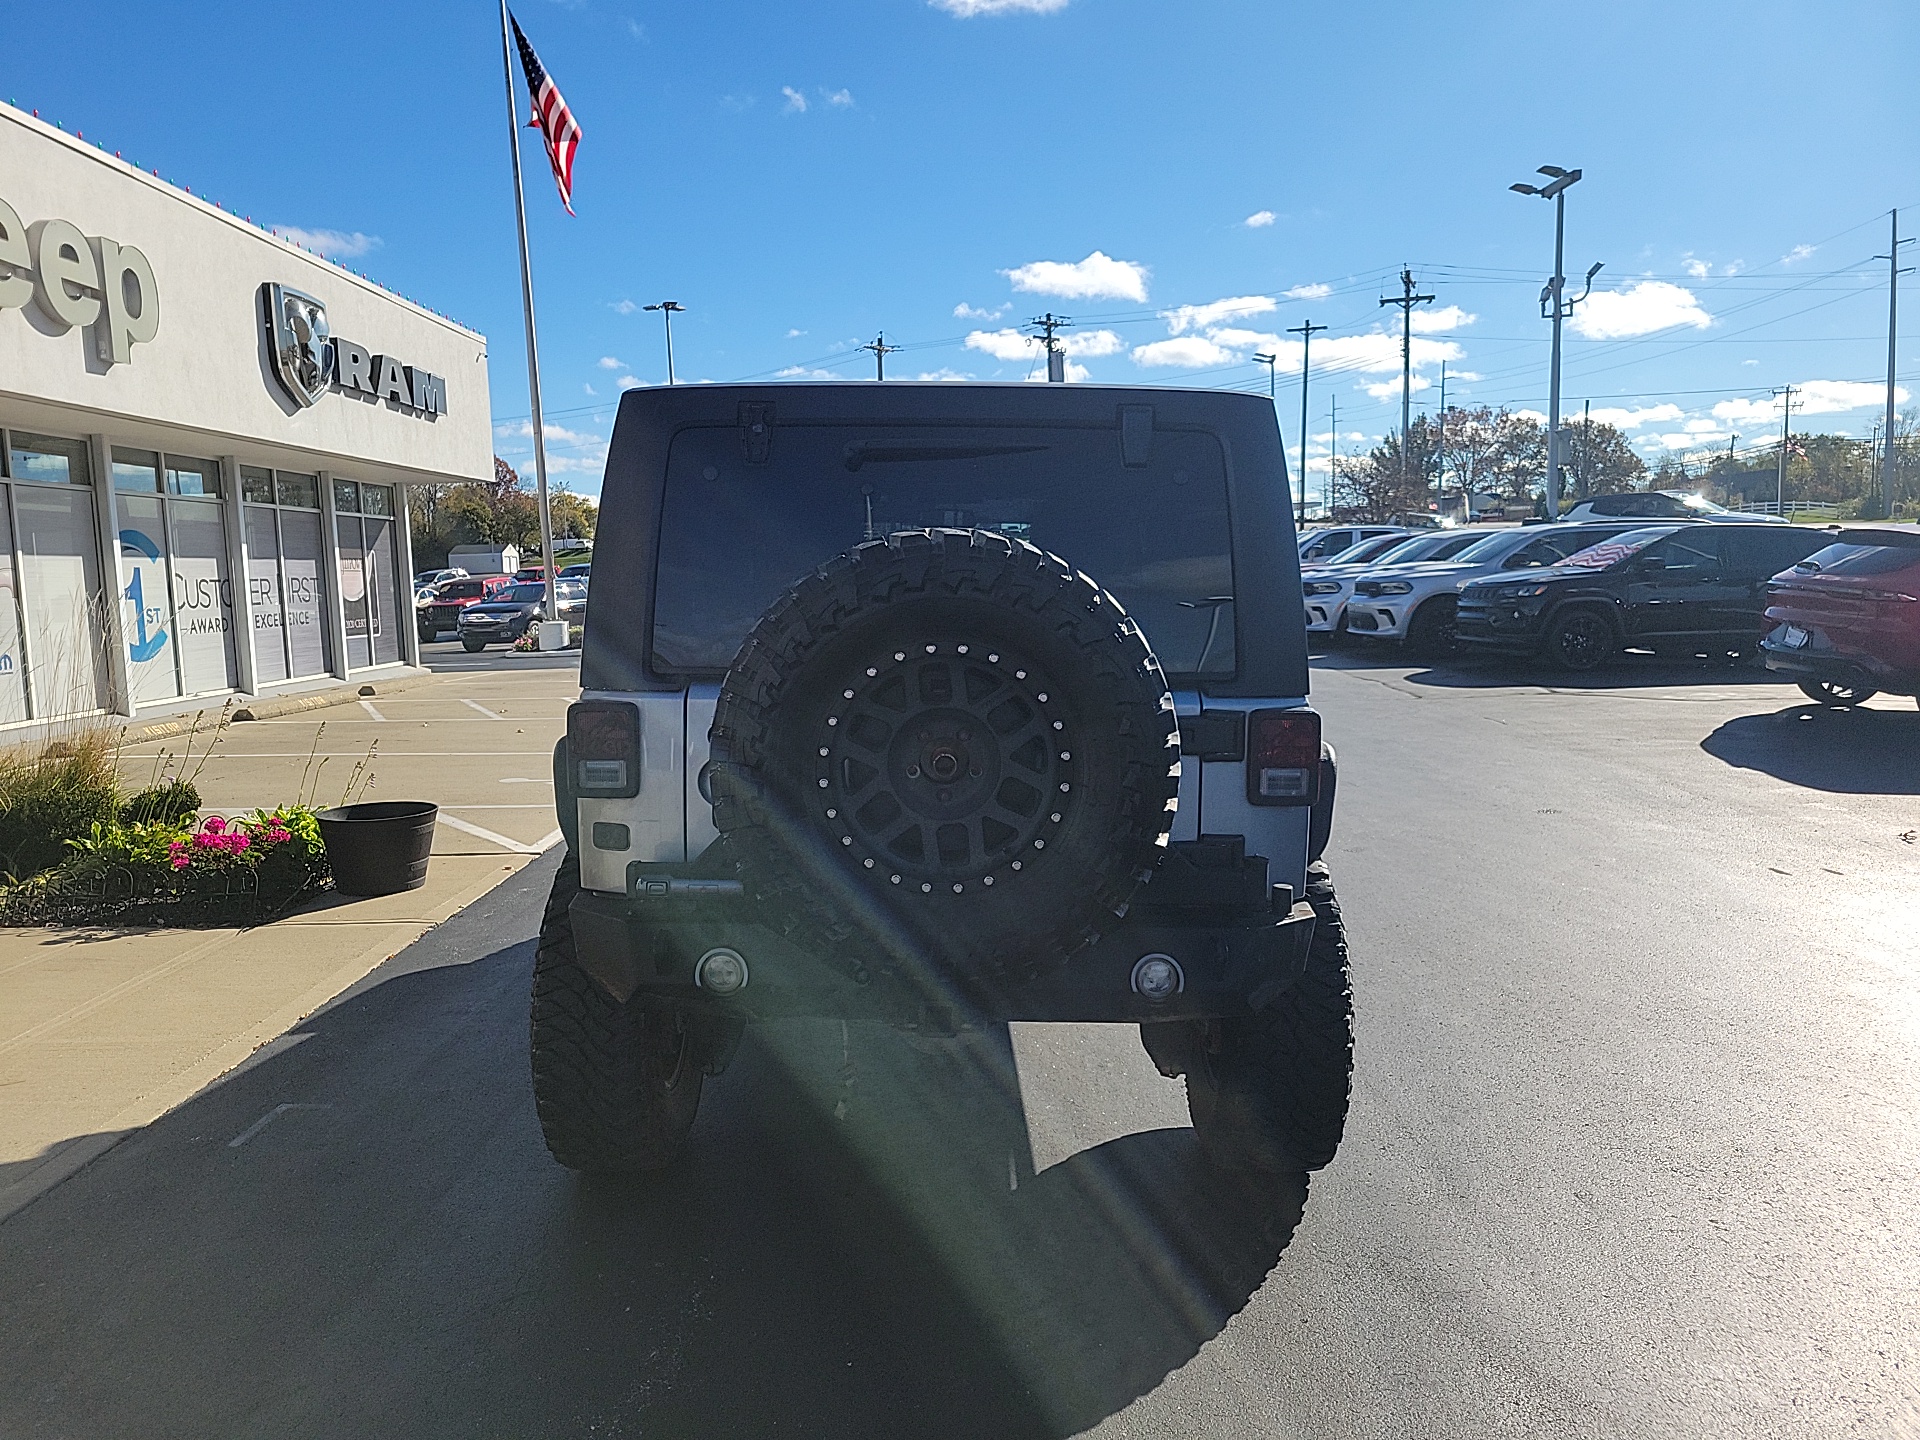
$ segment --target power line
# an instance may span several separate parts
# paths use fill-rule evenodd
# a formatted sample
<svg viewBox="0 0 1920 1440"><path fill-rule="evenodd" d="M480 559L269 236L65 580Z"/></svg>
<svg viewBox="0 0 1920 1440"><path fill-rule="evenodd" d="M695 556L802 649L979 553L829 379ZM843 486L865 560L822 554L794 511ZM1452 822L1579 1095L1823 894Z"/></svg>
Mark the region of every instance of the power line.
<svg viewBox="0 0 1920 1440"><path fill-rule="evenodd" d="M856 348L861 351L871 353L875 356L877 381L884 381L884 362L886 354L898 352L902 347L885 343L883 331L872 341Z"/></svg>
<svg viewBox="0 0 1920 1440"><path fill-rule="evenodd" d="M1402 355L1403 382L1402 387L1402 409L1400 433L1401 489L1403 496L1407 488L1410 415L1411 343L1411 315L1414 305L1433 302L1435 298L1432 294L1418 294L1410 269L1403 266L1401 271L1402 295L1398 297L1380 297L1380 306L1394 306L1401 309L1403 318Z"/></svg>

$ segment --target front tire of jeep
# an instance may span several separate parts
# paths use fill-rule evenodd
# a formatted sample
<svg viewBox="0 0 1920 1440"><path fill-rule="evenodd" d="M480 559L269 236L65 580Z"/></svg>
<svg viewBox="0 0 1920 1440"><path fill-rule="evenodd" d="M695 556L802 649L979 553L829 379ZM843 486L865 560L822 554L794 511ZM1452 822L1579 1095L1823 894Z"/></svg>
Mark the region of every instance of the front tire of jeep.
<svg viewBox="0 0 1920 1440"><path fill-rule="evenodd" d="M683 1149L700 1101L704 1071L684 1017L672 1006L613 1001L578 964L569 908L579 889L579 862L568 852L557 871L542 923L533 979L531 1011L532 1080L538 1116L547 1146L559 1164L585 1173L654 1173L667 1167Z"/></svg>
<svg viewBox="0 0 1920 1440"><path fill-rule="evenodd" d="M1191 1048L1185 1069L1190 1118L1205 1154L1224 1169L1280 1174L1317 1170L1332 1161L1342 1137L1349 1103L1352 1065L1352 1002L1347 950L1340 910L1326 864L1317 861L1308 869L1307 898L1316 913L1315 932L1304 971L1290 991L1254 1015L1222 1021Z"/></svg>

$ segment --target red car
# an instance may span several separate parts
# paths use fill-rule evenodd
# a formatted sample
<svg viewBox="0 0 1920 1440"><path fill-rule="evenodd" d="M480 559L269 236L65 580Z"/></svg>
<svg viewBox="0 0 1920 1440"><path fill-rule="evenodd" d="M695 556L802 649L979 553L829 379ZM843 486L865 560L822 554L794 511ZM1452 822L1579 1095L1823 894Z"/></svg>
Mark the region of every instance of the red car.
<svg viewBox="0 0 1920 1440"><path fill-rule="evenodd" d="M492 599L512 582L504 576L462 578L445 581L435 589L432 600L417 607L418 627L421 641L432 641L443 629L456 629L459 613L468 606Z"/></svg>
<svg viewBox="0 0 1920 1440"><path fill-rule="evenodd" d="M1832 543L1770 581L1762 647L1768 668L1794 678L1809 697L1830 705L1854 705L1880 692L1920 696L1920 524L1888 524L1842 528Z"/></svg>

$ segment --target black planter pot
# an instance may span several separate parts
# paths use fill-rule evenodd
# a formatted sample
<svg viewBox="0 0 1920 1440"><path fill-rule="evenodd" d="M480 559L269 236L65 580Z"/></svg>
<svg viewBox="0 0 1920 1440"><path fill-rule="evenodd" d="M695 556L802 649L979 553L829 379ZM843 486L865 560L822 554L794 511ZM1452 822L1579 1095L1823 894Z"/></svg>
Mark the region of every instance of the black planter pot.
<svg viewBox="0 0 1920 1440"><path fill-rule="evenodd" d="M393 801L355 804L320 812L317 818L338 893L364 897L397 893L418 888L425 883L438 806L428 802Z"/></svg>

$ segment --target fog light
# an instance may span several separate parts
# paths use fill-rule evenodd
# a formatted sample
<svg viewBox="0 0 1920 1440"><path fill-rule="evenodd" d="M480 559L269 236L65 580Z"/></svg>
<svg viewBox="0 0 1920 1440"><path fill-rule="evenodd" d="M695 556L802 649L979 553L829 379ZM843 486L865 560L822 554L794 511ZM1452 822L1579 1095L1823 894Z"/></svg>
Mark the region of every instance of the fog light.
<svg viewBox="0 0 1920 1440"><path fill-rule="evenodd" d="M717 995L731 995L745 988L750 977L746 960L734 949L718 947L707 951L697 963L694 974L697 986Z"/></svg>
<svg viewBox="0 0 1920 1440"><path fill-rule="evenodd" d="M1143 956L1136 964L1132 973L1132 989L1146 1000L1157 1003L1169 1000L1184 988L1184 975L1175 958L1163 953L1153 953Z"/></svg>

